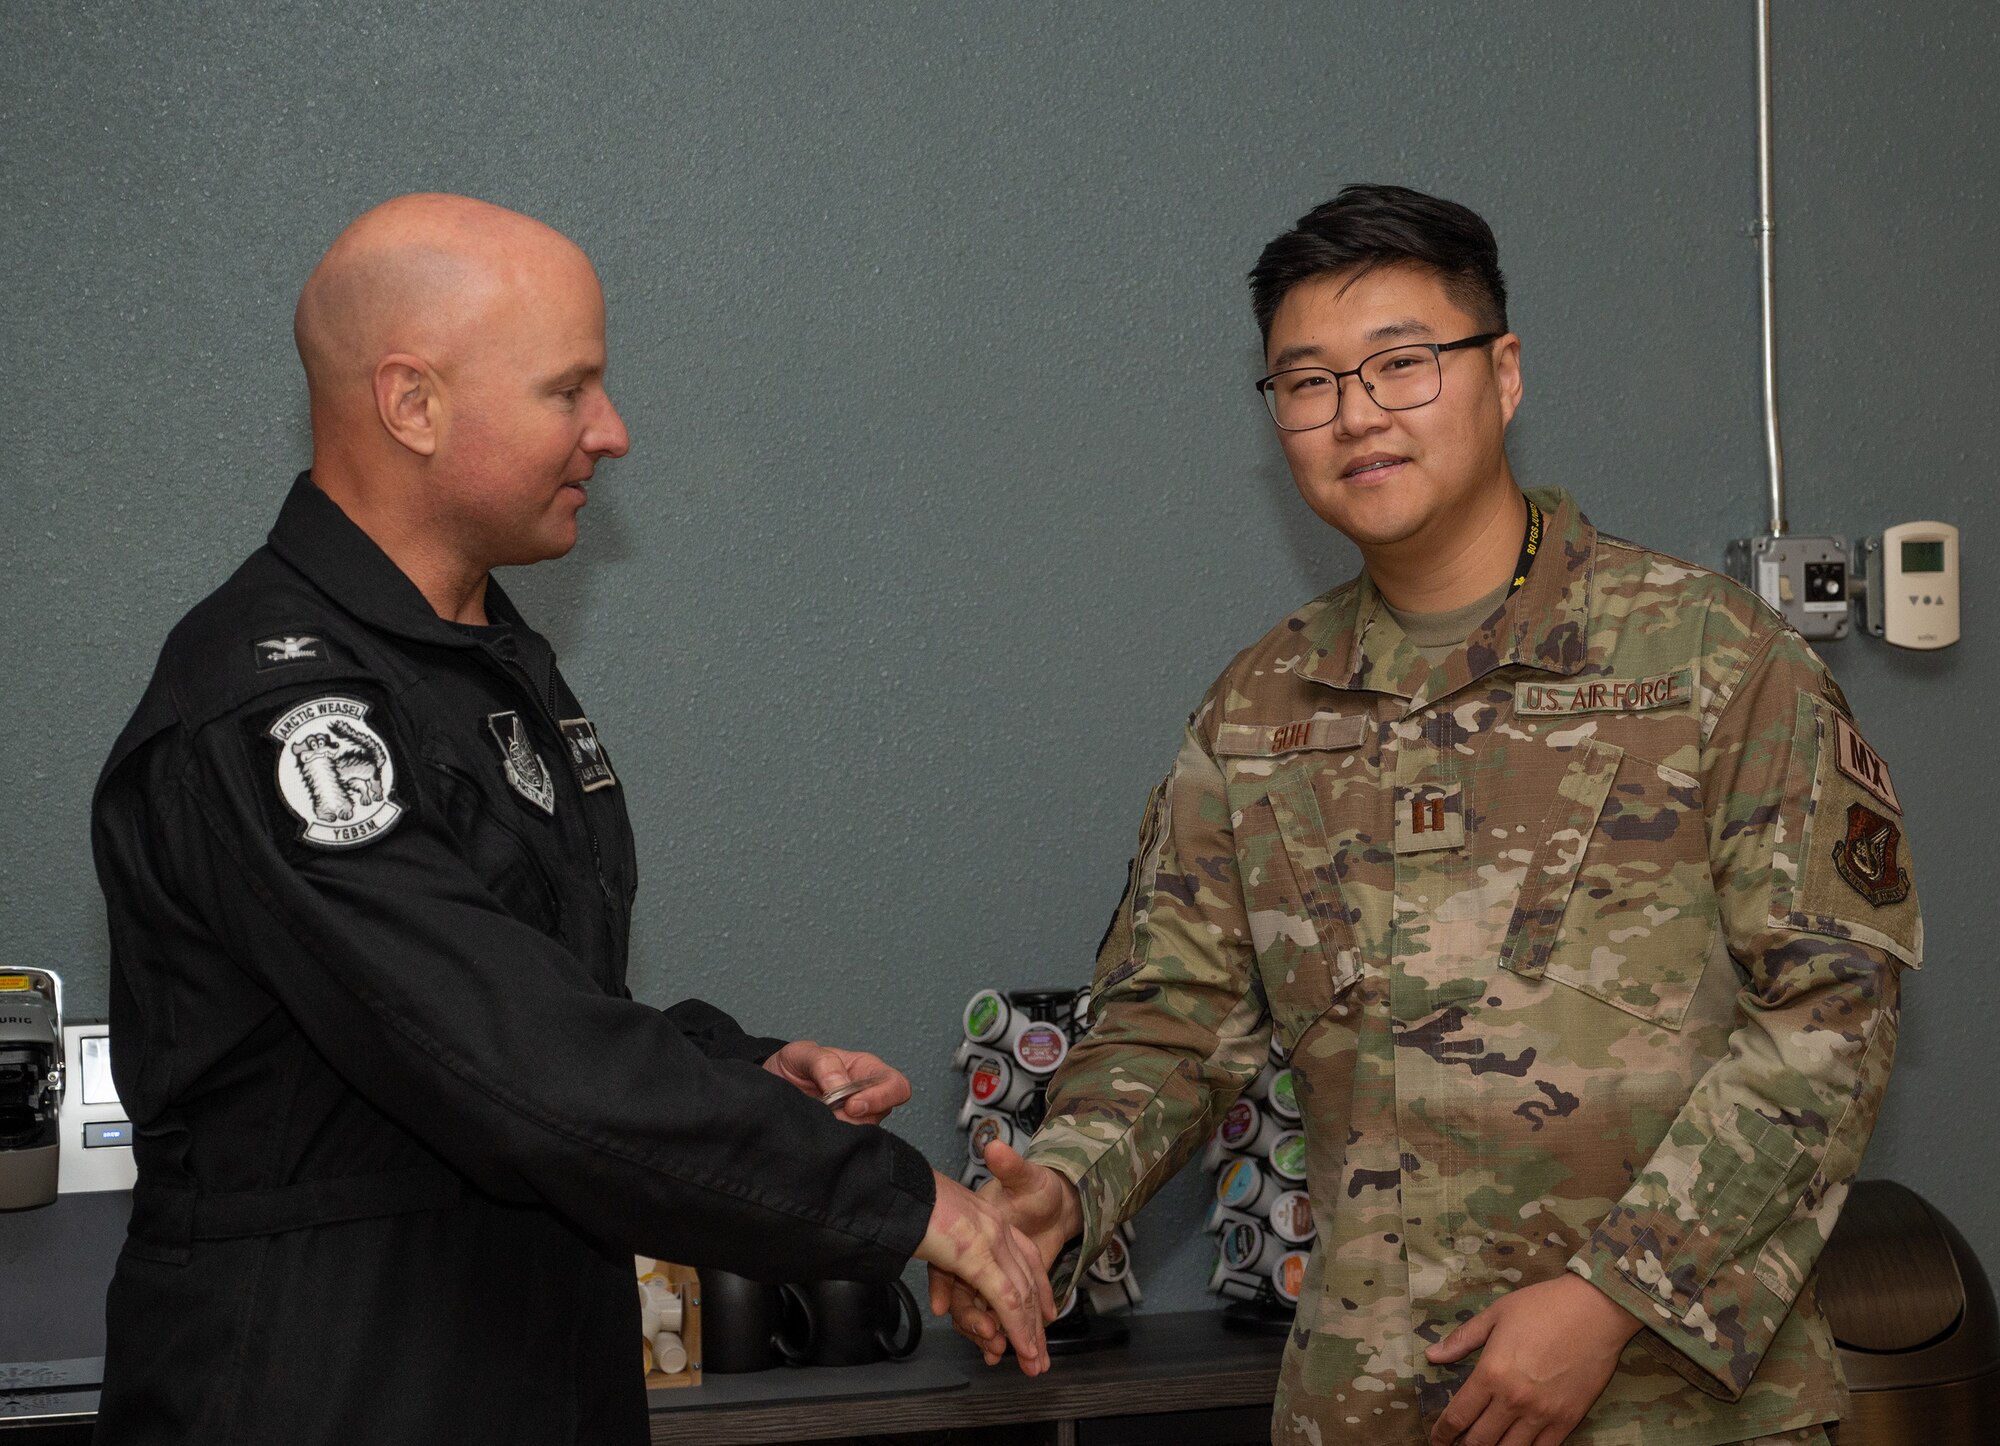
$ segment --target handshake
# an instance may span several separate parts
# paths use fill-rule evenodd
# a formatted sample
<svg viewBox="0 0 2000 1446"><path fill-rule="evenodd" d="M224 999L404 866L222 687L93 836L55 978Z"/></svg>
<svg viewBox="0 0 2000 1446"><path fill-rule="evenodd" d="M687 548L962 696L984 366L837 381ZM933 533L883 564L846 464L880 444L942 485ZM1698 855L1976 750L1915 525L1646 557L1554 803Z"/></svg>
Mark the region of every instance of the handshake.
<svg viewBox="0 0 2000 1446"><path fill-rule="evenodd" d="M993 1176L976 1192L933 1169L936 1197L928 1228L915 1254L929 1266L929 1296L933 1315L950 1313L955 1328L981 1350L989 1366L1000 1361L1011 1342L1024 1373L1037 1376L1049 1368L1044 1326L1058 1314L1048 1274L1057 1256L1082 1230L1081 1203L1074 1184L1050 1168L1026 1161L1006 1143L995 1139L984 1148L984 1163ZM764 1068L804 1092L826 1100L844 1123L877 1124L911 1095L907 1079L873 1055L796 1041L769 1058Z"/></svg>
<svg viewBox="0 0 2000 1446"><path fill-rule="evenodd" d="M988 1365L997 1364L1011 1342L1023 1372L1033 1377L1050 1368L1044 1328L1058 1313L1047 1273L1067 1243L1082 1232L1081 1204L1074 1184L1054 1170L1028 1162L1006 1144L996 1140L987 1145L983 1159L992 1176L976 1193L935 1170L936 1201L927 1231L915 1255L929 1265L929 1296L932 1315L950 1314L955 1328L980 1349Z"/></svg>

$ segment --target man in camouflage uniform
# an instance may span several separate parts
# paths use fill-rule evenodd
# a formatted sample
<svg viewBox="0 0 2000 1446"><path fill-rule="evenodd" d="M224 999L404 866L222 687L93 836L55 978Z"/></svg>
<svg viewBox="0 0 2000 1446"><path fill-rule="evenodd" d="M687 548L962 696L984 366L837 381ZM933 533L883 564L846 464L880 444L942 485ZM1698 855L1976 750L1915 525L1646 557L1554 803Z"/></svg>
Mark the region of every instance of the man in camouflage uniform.
<svg viewBox="0 0 2000 1446"><path fill-rule="evenodd" d="M1199 1146L1264 1061L1270 1032L1292 1053L1318 1233L1277 1390L1275 1441L1705 1444L1825 1440L1845 1394L1810 1276L1871 1132L1895 1048L1899 969L1921 963L1921 928L1894 786L1817 656L1753 595L1716 574L1599 533L1562 491L1517 488L1502 443L1522 389L1491 232L1469 210L1395 187L1350 187L1269 247L1251 278L1273 375L1262 383L1301 494L1361 549L1367 571L1291 615L1233 661L1193 712L1172 770L1150 800L1133 875L1096 966L1097 1023L1052 1083L1048 1120L1025 1153L989 1150L999 1194L1055 1266L1056 1292ZM960 1328L999 1358L990 1321L961 1286L953 1303Z"/></svg>

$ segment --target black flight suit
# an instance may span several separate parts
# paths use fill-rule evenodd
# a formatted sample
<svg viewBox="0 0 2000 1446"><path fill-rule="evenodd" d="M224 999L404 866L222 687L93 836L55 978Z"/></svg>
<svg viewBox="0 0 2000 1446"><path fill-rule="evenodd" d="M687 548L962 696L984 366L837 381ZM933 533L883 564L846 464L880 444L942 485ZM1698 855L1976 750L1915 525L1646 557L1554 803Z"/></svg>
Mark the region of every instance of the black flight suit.
<svg viewBox="0 0 2000 1446"><path fill-rule="evenodd" d="M647 1438L633 1253L775 1278L893 1278L920 1243L934 1198L930 1168L911 1146L878 1128L851 1126L759 1066L781 1041L747 1037L726 1014L695 1000L662 1012L632 1001L624 983L636 864L621 783L543 641L491 585L486 629L448 625L369 537L303 475L262 548L170 634L148 691L105 766L94 804L94 853L109 912L115 1077L134 1124L138 1177L132 1222L109 1295L107 1357L100 1442L635 1443Z"/></svg>

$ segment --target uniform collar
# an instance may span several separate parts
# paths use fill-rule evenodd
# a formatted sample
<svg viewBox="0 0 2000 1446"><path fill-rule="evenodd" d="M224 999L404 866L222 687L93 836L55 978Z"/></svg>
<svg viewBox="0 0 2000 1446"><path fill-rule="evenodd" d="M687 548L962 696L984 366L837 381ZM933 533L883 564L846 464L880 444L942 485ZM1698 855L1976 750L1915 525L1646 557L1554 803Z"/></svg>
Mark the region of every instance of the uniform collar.
<svg viewBox="0 0 2000 1446"><path fill-rule="evenodd" d="M342 509L315 485L308 470L296 478L267 540L272 550L350 614L369 626L401 637L435 645L464 648L480 647L479 640L448 625L438 616L416 585ZM492 622L523 626L521 616L495 580L488 578L485 607Z"/></svg>
<svg viewBox="0 0 2000 1446"><path fill-rule="evenodd" d="M1452 693L1501 666L1518 665L1558 675L1577 674L1586 662L1589 607L1596 531L1565 492L1551 487L1527 493L1546 514L1546 540L1522 588L1510 596L1465 642L1435 667L1427 663L1396 622L1368 573L1337 594L1310 629L1315 648L1298 670L1306 678L1340 689L1380 692L1409 700L1411 710Z"/></svg>

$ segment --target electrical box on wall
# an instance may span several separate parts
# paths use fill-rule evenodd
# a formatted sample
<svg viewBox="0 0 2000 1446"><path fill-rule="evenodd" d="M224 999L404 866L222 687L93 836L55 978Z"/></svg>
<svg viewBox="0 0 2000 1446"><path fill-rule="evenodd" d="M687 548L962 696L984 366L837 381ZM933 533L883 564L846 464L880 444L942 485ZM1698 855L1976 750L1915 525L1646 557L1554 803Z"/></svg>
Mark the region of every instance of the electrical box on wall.
<svg viewBox="0 0 2000 1446"><path fill-rule="evenodd" d="M1728 573L1755 592L1805 638L1813 640L1839 640L1849 632L1850 585L1847 543L1839 536L1765 535L1729 542L1726 555Z"/></svg>

